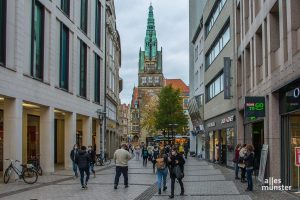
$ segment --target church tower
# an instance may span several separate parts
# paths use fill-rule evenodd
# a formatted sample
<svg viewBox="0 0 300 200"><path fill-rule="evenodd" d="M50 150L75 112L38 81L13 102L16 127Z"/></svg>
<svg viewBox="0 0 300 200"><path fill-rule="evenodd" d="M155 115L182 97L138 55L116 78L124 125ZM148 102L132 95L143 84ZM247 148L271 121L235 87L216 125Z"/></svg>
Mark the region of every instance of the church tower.
<svg viewBox="0 0 300 200"><path fill-rule="evenodd" d="M157 40L155 27L155 23L152 4L150 4L148 14L146 34L144 44L144 52L140 49L139 53L139 57L138 86L138 94L140 113L140 117L143 117L143 107L147 105L147 102L153 98L157 99L160 92L163 86L163 82L164 76L163 78L162 63L162 48L158 52L158 44ZM147 134L141 127L141 141L145 141Z"/></svg>

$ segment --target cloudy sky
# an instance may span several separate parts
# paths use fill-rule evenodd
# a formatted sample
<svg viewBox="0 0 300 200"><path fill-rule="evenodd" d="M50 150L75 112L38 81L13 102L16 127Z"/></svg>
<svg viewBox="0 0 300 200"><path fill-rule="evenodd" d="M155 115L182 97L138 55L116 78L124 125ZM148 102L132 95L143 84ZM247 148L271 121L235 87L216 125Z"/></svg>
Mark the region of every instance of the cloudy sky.
<svg viewBox="0 0 300 200"><path fill-rule="evenodd" d="M154 12L155 23L159 49L163 46L163 73L166 78L181 78L188 85L188 68L189 64L188 55L189 51L188 44L188 0L115 0L117 23L117 28L121 36L122 58L122 63L120 75L123 79L123 90L120 95L122 103L130 103L132 91L135 84L137 87L138 73L138 53L141 46L144 51L144 40L146 32L148 9L151 1L153 6Z"/></svg>

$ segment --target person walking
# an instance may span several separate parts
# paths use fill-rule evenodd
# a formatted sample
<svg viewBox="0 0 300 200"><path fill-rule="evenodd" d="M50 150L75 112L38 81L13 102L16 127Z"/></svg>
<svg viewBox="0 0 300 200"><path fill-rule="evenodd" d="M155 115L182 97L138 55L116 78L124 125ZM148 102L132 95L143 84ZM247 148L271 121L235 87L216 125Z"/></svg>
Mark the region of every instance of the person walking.
<svg viewBox="0 0 300 200"><path fill-rule="evenodd" d="M86 150L86 147L84 146L82 146L80 150L78 152L75 157L75 162L78 166L80 174L80 180L82 187L82 189L87 189L87 184L89 179L90 171L90 166L91 160L90 156ZM84 174L86 174L86 178L84 183L84 181Z"/></svg>
<svg viewBox="0 0 300 200"><path fill-rule="evenodd" d="M138 144L135 148L135 156L137 161L139 161L140 157L140 148Z"/></svg>
<svg viewBox="0 0 300 200"><path fill-rule="evenodd" d="M247 152L244 158L245 163L246 167L247 179L248 186L246 190L247 191L253 191L253 183L252 176L254 165L254 149L253 145L249 144L246 146Z"/></svg>
<svg viewBox="0 0 300 200"><path fill-rule="evenodd" d="M236 180L241 179L238 177L239 167L238 165L239 161L238 163L239 159L239 153L241 148L241 144L237 144L235 148L235 153L233 161L235 165L235 178Z"/></svg>
<svg viewBox="0 0 300 200"><path fill-rule="evenodd" d="M128 186L128 162L131 158L131 154L126 150L126 144L122 144L121 147L121 149L116 150L114 154L113 160L115 161L116 167L116 173L114 183L114 189L117 189L119 181L121 174L123 174L124 180L124 184L126 189Z"/></svg>
<svg viewBox="0 0 300 200"><path fill-rule="evenodd" d="M148 152L147 148L145 145L142 149L143 164L143 166L147 167L145 166L147 166Z"/></svg>
<svg viewBox="0 0 300 200"><path fill-rule="evenodd" d="M157 177L157 181L158 193L160 196L161 192L161 185L163 182L163 191L166 191L167 189L166 182L168 171L167 167L168 159L166 155L165 156L164 151L161 151L156 159L156 164L157 172L156 170Z"/></svg>
<svg viewBox="0 0 300 200"><path fill-rule="evenodd" d="M96 154L91 145L88 147L88 153L91 159L90 168L90 170L93 174L95 179L96 176L94 168L95 163L96 159Z"/></svg>
<svg viewBox="0 0 300 200"><path fill-rule="evenodd" d="M186 160L188 155L189 150L189 146L188 143L185 143L184 148L184 152Z"/></svg>
<svg viewBox="0 0 300 200"><path fill-rule="evenodd" d="M183 154L178 154L177 149L172 149L170 158L169 156L168 159L169 167L171 182L171 196L170 194L169 198L174 198L175 182L176 178L177 179L179 183L181 188L181 192L180 195L183 196L184 194L184 186L182 180L182 179L184 175L184 167L185 161L182 155Z"/></svg>
<svg viewBox="0 0 300 200"><path fill-rule="evenodd" d="M153 174L155 174L156 159L158 158L159 154L159 150L157 146L155 146L153 150L152 158L153 168Z"/></svg>
<svg viewBox="0 0 300 200"><path fill-rule="evenodd" d="M74 174L74 177L77 178L78 176L77 168L78 168L77 164L75 162L75 158L78 153L78 146L79 145L75 144L74 143L73 148L70 153L70 158L72 161L73 170Z"/></svg>
<svg viewBox="0 0 300 200"><path fill-rule="evenodd" d="M244 158L247 152L246 145L247 147L247 144L243 144L243 145L239 152L239 161L238 165L241 169L241 182L246 183L244 182L248 182L244 179L246 179L246 170L245 166L246 167L244 162Z"/></svg>

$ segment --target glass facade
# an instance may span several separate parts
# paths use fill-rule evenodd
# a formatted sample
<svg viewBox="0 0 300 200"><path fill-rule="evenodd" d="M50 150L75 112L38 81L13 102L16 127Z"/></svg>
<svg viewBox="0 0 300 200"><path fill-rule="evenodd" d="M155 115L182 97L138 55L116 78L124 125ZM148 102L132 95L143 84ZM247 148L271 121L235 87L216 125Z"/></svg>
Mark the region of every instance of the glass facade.
<svg viewBox="0 0 300 200"><path fill-rule="evenodd" d="M208 85L206 90L207 96L206 94L207 98L207 101L211 100L213 98L223 91L224 89L224 75L223 73L221 74L216 78L215 79L213 82Z"/></svg>
<svg viewBox="0 0 300 200"><path fill-rule="evenodd" d="M60 66L59 83L59 87L63 89L68 90L69 69L69 31L67 27L62 23L61 24L60 43Z"/></svg>
<svg viewBox="0 0 300 200"><path fill-rule="evenodd" d="M98 103L100 103L100 58L96 53L95 55L95 81L94 90L95 88L94 95L94 101Z"/></svg>
<svg viewBox="0 0 300 200"><path fill-rule="evenodd" d="M290 172L291 182L291 186L295 188L298 186L298 167L296 167L295 162L295 147L299 147L300 145L300 112L298 112L291 115L290 116L290 121L289 126L291 137L290 144L290 151L291 157L290 155L291 161Z"/></svg>
<svg viewBox="0 0 300 200"><path fill-rule="evenodd" d="M212 14L211 12L210 16L207 21L206 26L206 35L208 35L208 34L211 30L213 26L216 21L216 20L220 14L222 9L224 6L226 2L226 0L218 0L214 8L213 10L212 8Z"/></svg>
<svg viewBox="0 0 300 200"><path fill-rule="evenodd" d="M87 32L87 18L88 14L87 16L88 6L88 0L81 0L81 14L80 27L86 34Z"/></svg>
<svg viewBox="0 0 300 200"><path fill-rule="evenodd" d="M0 36L0 64L5 64L6 50L6 0L1 0L0 3Z"/></svg>
<svg viewBox="0 0 300 200"><path fill-rule="evenodd" d="M32 35L31 62L31 76L41 80L43 79L43 75L44 47L44 9L42 5L37 1L33 1L33 11L32 15L33 19L32 24Z"/></svg>
<svg viewBox="0 0 300 200"><path fill-rule="evenodd" d="M99 48L101 44L101 4L99 0L96 0L96 6L95 23L95 43Z"/></svg>
<svg viewBox="0 0 300 200"><path fill-rule="evenodd" d="M64 13L68 16L70 15L70 0L61 0L61 8Z"/></svg>
<svg viewBox="0 0 300 200"><path fill-rule="evenodd" d="M79 95L83 97L86 97L86 88L87 70L87 47L85 43L81 41L80 42L80 61L79 78Z"/></svg>

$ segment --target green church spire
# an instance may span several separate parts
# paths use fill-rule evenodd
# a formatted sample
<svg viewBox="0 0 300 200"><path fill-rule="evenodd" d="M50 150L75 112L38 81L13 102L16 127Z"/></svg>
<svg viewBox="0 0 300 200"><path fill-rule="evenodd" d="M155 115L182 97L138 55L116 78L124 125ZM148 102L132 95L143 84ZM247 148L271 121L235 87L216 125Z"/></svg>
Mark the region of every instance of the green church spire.
<svg viewBox="0 0 300 200"><path fill-rule="evenodd" d="M151 3L149 7L149 8L147 24L147 27L145 41L145 57L150 60L155 59L157 54L157 42L155 26L153 10L153 7Z"/></svg>

